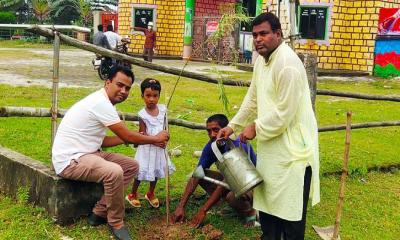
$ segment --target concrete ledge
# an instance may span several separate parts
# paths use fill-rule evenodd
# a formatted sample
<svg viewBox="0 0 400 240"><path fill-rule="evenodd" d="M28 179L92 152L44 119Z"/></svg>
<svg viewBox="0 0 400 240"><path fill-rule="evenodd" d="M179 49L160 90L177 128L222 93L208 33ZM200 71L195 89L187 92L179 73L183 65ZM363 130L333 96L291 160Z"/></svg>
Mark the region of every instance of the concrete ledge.
<svg viewBox="0 0 400 240"><path fill-rule="evenodd" d="M356 77L367 76L371 75L367 72L365 71L345 70L332 70L322 69L318 69L318 76L332 76L351 77Z"/></svg>
<svg viewBox="0 0 400 240"><path fill-rule="evenodd" d="M47 166L40 162L6 148L0 146L0 191L12 197L16 197L17 192L20 187L29 187L29 202L46 209L50 216L58 223L62 225L70 224L83 215L89 214L95 203L101 196L103 192L103 186L100 184L66 180L59 177Z"/></svg>

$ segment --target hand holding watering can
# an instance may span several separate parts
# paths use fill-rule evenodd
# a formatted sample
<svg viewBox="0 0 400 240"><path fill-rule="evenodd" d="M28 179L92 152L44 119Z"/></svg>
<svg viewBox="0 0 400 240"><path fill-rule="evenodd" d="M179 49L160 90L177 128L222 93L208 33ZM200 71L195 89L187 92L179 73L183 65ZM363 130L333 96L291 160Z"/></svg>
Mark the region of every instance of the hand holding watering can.
<svg viewBox="0 0 400 240"><path fill-rule="evenodd" d="M239 136L241 141L241 142L245 143L249 140L250 140L254 139L256 135L255 124L253 123L245 128ZM217 136L218 140L219 138L223 138L228 139L229 136L233 134L233 130L231 127L227 126L227 127L221 129L218 134Z"/></svg>

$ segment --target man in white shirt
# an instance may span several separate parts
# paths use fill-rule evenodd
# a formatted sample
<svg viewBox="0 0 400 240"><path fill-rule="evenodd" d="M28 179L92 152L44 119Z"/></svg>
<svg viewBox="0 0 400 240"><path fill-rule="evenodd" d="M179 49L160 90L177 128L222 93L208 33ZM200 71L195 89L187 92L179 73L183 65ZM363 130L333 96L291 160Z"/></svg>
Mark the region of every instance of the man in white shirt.
<svg viewBox="0 0 400 240"><path fill-rule="evenodd" d="M117 44L121 42L122 38L122 37L113 31L113 27L111 24L107 26L107 32L104 33L104 34L107 38L108 42L111 47L111 49L115 51L117 48Z"/></svg>
<svg viewBox="0 0 400 240"><path fill-rule="evenodd" d="M117 239L131 239L123 220L125 211L124 202L124 189L138 172L139 166L135 160L123 155L100 151L100 147L111 147L125 143L146 144L153 144L164 147L169 138L168 132L164 131L155 136L149 136L130 131L120 119L114 105L126 100L134 80L133 72L125 67L117 66L112 68L103 88L89 95L72 106L67 112L61 122L55 138L52 150L52 160L56 173L63 178L91 182L101 182L104 186L104 194L96 204L88 220L89 224L95 226L108 223L111 231ZM116 136L106 136L107 129L111 130Z"/></svg>
<svg viewBox="0 0 400 240"><path fill-rule="evenodd" d="M257 52L261 55L257 58L254 68L252 81L248 91L238 112L226 128L221 129L217 137L227 137L234 132L244 128L240 135L242 142L253 139L257 136L257 170L265 181L254 189L253 207L259 211L262 231L262 240L274 240L278 239L291 240L299 240L304 239L307 206L308 198L312 199L312 206L320 202L319 176L318 129L312 106L306 71L301 61L293 50L283 42L281 26L278 18L273 13L262 13L253 20L253 39Z"/></svg>

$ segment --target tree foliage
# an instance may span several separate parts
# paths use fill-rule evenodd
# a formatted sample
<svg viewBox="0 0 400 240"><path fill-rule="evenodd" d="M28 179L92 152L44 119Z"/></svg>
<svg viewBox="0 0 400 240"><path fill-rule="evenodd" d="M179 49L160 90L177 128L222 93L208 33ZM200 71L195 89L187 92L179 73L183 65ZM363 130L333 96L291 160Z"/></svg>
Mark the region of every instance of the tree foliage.
<svg viewBox="0 0 400 240"><path fill-rule="evenodd" d="M91 19L92 14L91 13L91 1L83 0L55 0L52 4L52 16L55 21L59 23L64 23L62 24L70 23L70 21L76 21L80 24L86 26L88 25Z"/></svg>
<svg viewBox="0 0 400 240"><path fill-rule="evenodd" d="M39 22L42 23L47 19L51 11L51 6L49 1L47 0L32 0L31 2L32 6L31 4L34 13Z"/></svg>
<svg viewBox="0 0 400 240"><path fill-rule="evenodd" d="M12 12L0 12L0 23L4 23L9 24L16 23L16 17L14 13Z"/></svg>
<svg viewBox="0 0 400 240"><path fill-rule="evenodd" d="M72 20L81 25L88 26L92 20L92 10L102 10L118 5L118 0L0 0L0 10L5 11L18 11L18 9L25 5L27 6L26 15L34 15L38 22L42 23L49 20L53 23L60 24L70 24Z"/></svg>

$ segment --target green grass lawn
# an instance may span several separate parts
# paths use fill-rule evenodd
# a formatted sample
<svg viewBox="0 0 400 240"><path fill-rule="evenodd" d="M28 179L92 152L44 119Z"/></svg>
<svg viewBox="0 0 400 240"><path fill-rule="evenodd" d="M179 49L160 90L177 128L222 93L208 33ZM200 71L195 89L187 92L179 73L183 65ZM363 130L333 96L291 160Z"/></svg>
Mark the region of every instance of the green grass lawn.
<svg viewBox="0 0 400 240"><path fill-rule="evenodd" d="M342 224L342 239L399 239L400 177L399 173L367 173L367 168L395 164L399 165L400 146L399 127L361 129L352 131L350 155L350 176ZM43 210L0 196L0 239L59 239L62 235L80 239L109 239L109 233L106 227L92 228L83 220L69 227L55 226ZM0 119L0 145L7 147L48 164L50 163L50 118L21 118L13 117ZM400 103L357 100L342 98L317 96L317 116L319 126L345 123L346 113L350 109L353 113L353 122L400 120ZM217 85L209 84L189 79L183 77L173 98L169 113L170 118L177 117L202 124L208 116L214 113L225 112L219 100ZM182 155L173 159L178 171L171 176L171 184L172 210L177 203L187 179L198 161L192 155L193 151L200 150L207 140L206 132L171 126L171 148L181 145ZM322 202L310 211L307 227L307 239L318 239L311 229L311 224L322 226L329 225L333 223L339 184L339 176L321 177ZM12 87L8 85L0 85L0 106L13 106L50 107L51 97L51 89L40 87ZM341 168L344 146L344 131L319 133L321 173L339 172ZM400 83L395 81L369 82L345 82L325 81L318 84L320 89L328 89L375 94L400 95ZM235 217L219 216L217 210L224 207L220 205L209 213L206 221L224 232L225 239L255 238L261 233L257 230L248 230L243 228L239 219ZM165 210L162 206L161 211L145 209L128 214L128 223L131 230L136 233L154 217L162 217ZM89 88L61 88L60 93L60 108L68 108L74 103L94 90ZM226 87L226 92L230 102L228 116L232 117L237 110L247 89L243 87ZM136 84L128 100L116 107L121 111L135 113L144 106ZM163 87L160 103L164 103L171 92L175 77L164 75L159 77ZM108 150L133 156L133 151L130 147L120 146ZM204 199L197 201L192 198L188 212L189 216L193 214ZM205 235L198 231L192 231L195 239L205 239ZM164 196L164 182L158 184L160 198ZM140 186L143 193L147 186ZM200 190L196 195L202 195Z"/></svg>
<svg viewBox="0 0 400 240"><path fill-rule="evenodd" d="M399 131L398 127L359 129L352 131L352 139L350 157L350 170L356 172L365 172L366 168L385 165L398 164L400 138L398 138ZM350 109L353 113L353 123L373 121L379 121L400 120L400 103L391 102L359 100L322 96L318 96L316 105L319 126L345 123L346 113ZM0 129L0 144L42 161L49 163L49 147L42 146L49 146L50 122L49 118L0 118L0 125L9 127ZM213 113L225 112L218 98L217 86L189 79L183 78L178 87L171 103L169 118L180 117L193 122L204 123L206 118ZM51 97L51 89L40 87L11 87L7 85L0 85L0 106L50 107ZM321 173L340 171L344 144L344 131L320 133ZM373 82L353 83L328 81L319 84L320 88L327 89L338 89L342 91L355 91L369 93L391 95L395 94L400 95L400 82L387 82L379 84ZM205 132L174 127L171 130L171 146L182 145L182 151L190 156L194 150L200 150L206 139ZM60 108L68 108L75 102L95 89L83 88L61 88L60 93ZM139 88L136 84L127 101L117 106L118 110L126 112L135 113L143 107ZM230 103L230 110L227 116L232 117L239 106L246 91L245 87L225 87ZM171 91L175 79L168 76L160 76L163 88L160 102L164 104ZM130 148L127 153L123 148L115 149L131 155ZM199 133L199 138L192 138L193 132ZM42 143L32 145L32 140Z"/></svg>
<svg viewBox="0 0 400 240"><path fill-rule="evenodd" d="M52 48L53 46L54 45L44 42L37 41L17 40L0 40L0 48ZM62 43L61 48L73 48L73 47L63 44Z"/></svg>
<svg viewBox="0 0 400 240"><path fill-rule="evenodd" d="M400 211L397 211L400 207L400 171L393 173L378 173L374 172L366 174L362 179L352 178L348 179L344 207L341 222L341 239L395 240L400 238ZM32 206L21 201L15 201L0 194L0 239L60 239L63 235L76 239L110 239L110 234L107 227L103 226L94 228L89 226L84 218L71 226L63 227L53 224L43 209ZM321 186L322 202L309 210L306 233L306 239L315 240L319 239L312 229L311 225L326 226L334 224L336 204L338 195L339 177L322 177ZM212 209L207 216L205 224L210 224L224 232L224 239L256 239L260 233L260 229L247 229L242 227L240 219L236 216L228 215L221 216L217 213L226 206L222 204ZM165 210L163 206L159 210L149 209L148 204L144 204L143 209L127 212L127 223L129 228L138 240L138 233L141 229L148 228L148 222L156 218L165 218ZM194 212L203 203L205 199L196 200L192 198L187 206L189 218ZM206 239L203 233L199 230L192 230L193 239ZM179 195L173 193L172 209L174 209ZM173 180L172 184L176 188L178 184ZM163 181L158 185L163 187Z"/></svg>

